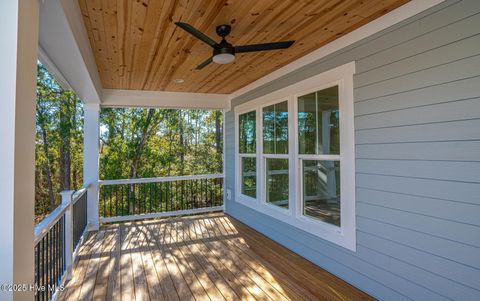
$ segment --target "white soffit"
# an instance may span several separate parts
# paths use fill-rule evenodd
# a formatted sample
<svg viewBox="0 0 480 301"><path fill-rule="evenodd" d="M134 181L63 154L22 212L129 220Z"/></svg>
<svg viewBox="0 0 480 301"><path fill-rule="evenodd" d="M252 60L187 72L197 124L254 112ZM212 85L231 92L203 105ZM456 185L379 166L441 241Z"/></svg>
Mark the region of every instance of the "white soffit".
<svg viewBox="0 0 480 301"><path fill-rule="evenodd" d="M77 1L69 0L50 0L46 1L40 1L39 45L41 50L39 54L40 60L45 63L56 78L63 84L67 84L76 91L80 98L86 103L101 103L101 97L102 87L93 55L83 23Z"/></svg>
<svg viewBox="0 0 480 301"><path fill-rule="evenodd" d="M151 107L174 108L187 108L210 109L230 110L230 99L228 94L191 93L183 92L172 92L154 91L134 90L103 89L102 107Z"/></svg>

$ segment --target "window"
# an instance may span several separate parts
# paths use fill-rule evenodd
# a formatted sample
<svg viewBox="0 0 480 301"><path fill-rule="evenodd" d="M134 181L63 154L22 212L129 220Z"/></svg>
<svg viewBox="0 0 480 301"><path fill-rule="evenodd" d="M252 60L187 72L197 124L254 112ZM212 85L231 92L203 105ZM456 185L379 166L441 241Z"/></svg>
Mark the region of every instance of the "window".
<svg viewBox="0 0 480 301"><path fill-rule="evenodd" d="M269 204L285 209L289 209L289 182L288 137L288 101L282 101L282 102L267 106L262 108L263 142L263 159L265 163L264 174L265 192L264 201Z"/></svg>
<svg viewBox="0 0 480 301"><path fill-rule="evenodd" d="M339 157L340 151L339 89L338 84L331 87L303 95L297 98L298 111L297 115L298 121L298 156L302 167L301 180L303 184L302 195L302 215L323 221L339 227L341 222L340 213L340 161Z"/></svg>
<svg viewBox="0 0 480 301"><path fill-rule="evenodd" d="M354 63L349 63L290 86L235 107L236 123L238 127L236 168L237 172L237 189L241 192L236 196L236 201L327 240L355 251L355 195L353 105L353 76L355 68Z"/></svg>
<svg viewBox="0 0 480 301"><path fill-rule="evenodd" d="M251 111L239 116L239 149L241 164L241 194L252 198L256 198L256 188L257 184L256 167L256 111Z"/></svg>

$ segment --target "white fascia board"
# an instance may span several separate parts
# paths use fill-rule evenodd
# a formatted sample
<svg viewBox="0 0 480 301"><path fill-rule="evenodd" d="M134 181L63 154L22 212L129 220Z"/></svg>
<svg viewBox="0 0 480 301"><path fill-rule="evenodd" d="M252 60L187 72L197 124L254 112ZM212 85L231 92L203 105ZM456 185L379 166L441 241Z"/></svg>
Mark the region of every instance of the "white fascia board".
<svg viewBox="0 0 480 301"><path fill-rule="evenodd" d="M38 59L42 64L57 81L63 89L67 90L71 90L72 88L68 82L58 68L48 56L44 50L39 46L38 51Z"/></svg>
<svg viewBox="0 0 480 301"><path fill-rule="evenodd" d="M40 18L39 45L42 50L39 55L41 61L46 63L47 67L60 82L65 81L70 87L76 91L82 101L86 103L101 103L101 98L102 86L88 38L77 1L65 0L59 0L57 1L40 1ZM48 57L48 62L44 59Z"/></svg>
<svg viewBox="0 0 480 301"><path fill-rule="evenodd" d="M331 42L316 50L255 81L242 88L239 89L229 95L231 100L235 98L292 72L331 54L350 45L392 26L419 13L428 9L445 1L446 0L414 0L390 12Z"/></svg>
<svg viewBox="0 0 480 301"><path fill-rule="evenodd" d="M180 92L148 91L138 90L103 89L102 107L151 107L174 108L205 109L212 109L229 110L230 106L230 100L227 94L194 93Z"/></svg>

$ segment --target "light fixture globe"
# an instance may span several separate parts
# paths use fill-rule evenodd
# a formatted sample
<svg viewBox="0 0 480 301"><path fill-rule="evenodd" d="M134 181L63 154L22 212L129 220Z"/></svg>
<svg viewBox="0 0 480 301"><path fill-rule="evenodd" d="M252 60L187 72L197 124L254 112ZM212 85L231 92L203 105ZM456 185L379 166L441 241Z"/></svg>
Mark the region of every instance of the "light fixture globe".
<svg viewBox="0 0 480 301"><path fill-rule="evenodd" d="M223 38L222 37L222 41L214 48L212 57L212 61L218 64L228 64L234 61L235 57L235 51L234 47ZM216 31L220 30L218 27Z"/></svg>
<svg viewBox="0 0 480 301"><path fill-rule="evenodd" d="M212 59L213 61L214 62L218 64L228 64L234 61L235 57L233 54L229 53L222 53L214 55Z"/></svg>

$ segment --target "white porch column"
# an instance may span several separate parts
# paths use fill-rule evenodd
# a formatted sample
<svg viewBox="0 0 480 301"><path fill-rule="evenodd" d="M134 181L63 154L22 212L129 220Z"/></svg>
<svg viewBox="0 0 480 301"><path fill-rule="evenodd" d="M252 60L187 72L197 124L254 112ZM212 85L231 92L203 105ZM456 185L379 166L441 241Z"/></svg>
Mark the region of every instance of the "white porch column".
<svg viewBox="0 0 480 301"><path fill-rule="evenodd" d="M98 230L99 226L99 218L98 203L99 191L98 187L99 173L99 118L100 106L97 104L85 104L84 107L84 183L91 184L88 189L88 201L87 210L89 229L92 230Z"/></svg>
<svg viewBox="0 0 480 301"><path fill-rule="evenodd" d="M21 0L19 1L0 1L0 64L1 68L0 79L0 227L0 284L23 284L30 285L34 283L34 232L35 140L36 69L38 37L38 0ZM33 291L21 292L8 292L0 290L0 300L33 300Z"/></svg>

